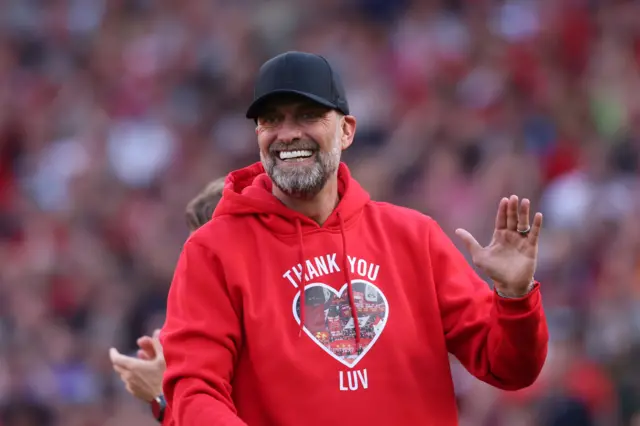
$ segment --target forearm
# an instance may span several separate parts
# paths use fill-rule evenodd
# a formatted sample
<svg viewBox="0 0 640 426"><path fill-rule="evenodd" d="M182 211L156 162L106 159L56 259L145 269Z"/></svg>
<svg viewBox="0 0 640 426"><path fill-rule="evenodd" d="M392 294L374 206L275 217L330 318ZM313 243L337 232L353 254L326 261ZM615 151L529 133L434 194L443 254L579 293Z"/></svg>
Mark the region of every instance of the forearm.
<svg viewBox="0 0 640 426"><path fill-rule="evenodd" d="M535 381L539 374L546 358L548 341L548 330L542 307L539 285L537 283L528 294L521 298L508 299L495 294L489 333L487 337L486 353L487 371L483 380L505 390L515 390L530 386Z"/></svg>

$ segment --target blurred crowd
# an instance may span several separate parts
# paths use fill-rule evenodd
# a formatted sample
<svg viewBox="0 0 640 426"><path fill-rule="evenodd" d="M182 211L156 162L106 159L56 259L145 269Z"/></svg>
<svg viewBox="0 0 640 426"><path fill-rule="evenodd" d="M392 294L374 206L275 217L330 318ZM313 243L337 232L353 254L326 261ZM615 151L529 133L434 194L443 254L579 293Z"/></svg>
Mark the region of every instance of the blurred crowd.
<svg viewBox="0 0 640 426"><path fill-rule="evenodd" d="M546 215L538 271L552 338L548 361L538 383L517 393L501 393L473 379L452 359L462 426L640 426L640 162L640 1L618 0L4 0L0 2L0 426L105 426L154 425L148 407L128 396L111 367L107 353L111 345L133 354L137 337L161 326L175 260L187 235L183 206L211 179L258 160L253 124L244 119L256 70L263 61L288 49L323 54L340 69L358 125L357 140L344 159L373 198L416 208L435 218L451 236L456 227L465 227L481 241L488 243L499 198L514 193L528 198Z"/></svg>

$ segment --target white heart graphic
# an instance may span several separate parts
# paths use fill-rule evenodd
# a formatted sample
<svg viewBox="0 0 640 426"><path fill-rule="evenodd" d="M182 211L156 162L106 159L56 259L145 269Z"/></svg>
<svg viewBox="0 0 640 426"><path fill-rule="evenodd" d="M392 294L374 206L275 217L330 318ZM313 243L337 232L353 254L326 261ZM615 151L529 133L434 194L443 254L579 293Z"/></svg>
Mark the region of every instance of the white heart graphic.
<svg viewBox="0 0 640 426"><path fill-rule="evenodd" d="M328 354L341 363L349 368L353 368L364 357L377 341L386 325L389 314L389 304L384 294L376 285L364 280L351 280L358 318L361 330L361 343L363 350L359 355L355 355L355 330L347 293L347 283L338 291L323 283L312 283L305 286L305 323L304 330L309 337ZM293 316L300 325L299 308L300 292L293 298Z"/></svg>

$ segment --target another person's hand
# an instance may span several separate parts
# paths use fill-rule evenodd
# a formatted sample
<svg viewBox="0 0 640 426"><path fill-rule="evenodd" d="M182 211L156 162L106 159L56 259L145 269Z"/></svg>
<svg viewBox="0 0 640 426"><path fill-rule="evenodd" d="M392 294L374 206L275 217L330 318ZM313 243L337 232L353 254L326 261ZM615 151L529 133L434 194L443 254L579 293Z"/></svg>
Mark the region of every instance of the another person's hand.
<svg viewBox="0 0 640 426"><path fill-rule="evenodd" d="M120 376L126 387L127 391L136 397L150 403L153 399L162 394L162 380L166 367L163 350L159 340L159 330L156 330L152 337L146 336L139 338L137 342L139 347L137 358L121 354L115 348L111 348L109 354L114 369Z"/></svg>

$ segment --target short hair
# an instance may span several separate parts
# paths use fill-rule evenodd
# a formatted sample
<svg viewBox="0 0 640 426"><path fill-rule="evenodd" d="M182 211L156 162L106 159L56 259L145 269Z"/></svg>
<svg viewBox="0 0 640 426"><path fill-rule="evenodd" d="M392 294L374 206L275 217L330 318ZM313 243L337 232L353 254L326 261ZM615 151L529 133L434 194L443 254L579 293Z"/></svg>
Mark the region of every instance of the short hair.
<svg viewBox="0 0 640 426"><path fill-rule="evenodd" d="M211 220L214 211L222 196L225 178L221 177L212 181L197 195L187 204L185 212L187 225L192 232L196 230Z"/></svg>

